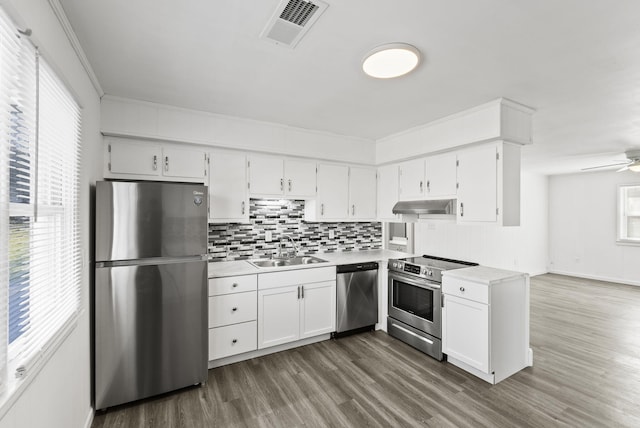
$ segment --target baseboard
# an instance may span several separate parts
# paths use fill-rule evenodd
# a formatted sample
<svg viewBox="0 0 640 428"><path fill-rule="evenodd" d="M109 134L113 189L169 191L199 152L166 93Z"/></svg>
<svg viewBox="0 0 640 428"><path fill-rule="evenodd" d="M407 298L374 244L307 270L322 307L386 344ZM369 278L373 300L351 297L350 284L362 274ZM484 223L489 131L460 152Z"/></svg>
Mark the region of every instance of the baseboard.
<svg viewBox="0 0 640 428"><path fill-rule="evenodd" d="M627 285L640 286L640 281L622 280L624 279L603 276L584 274L576 272L572 272L559 270L550 270L548 273L575 277L580 278L595 280Z"/></svg>
<svg viewBox="0 0 640 428"><path fill-rule="evenodd" d="M92 424L94 418L95 412L93 408L94 407L90 407L88 415L84 425L84 428L90 428Z"/></svg>

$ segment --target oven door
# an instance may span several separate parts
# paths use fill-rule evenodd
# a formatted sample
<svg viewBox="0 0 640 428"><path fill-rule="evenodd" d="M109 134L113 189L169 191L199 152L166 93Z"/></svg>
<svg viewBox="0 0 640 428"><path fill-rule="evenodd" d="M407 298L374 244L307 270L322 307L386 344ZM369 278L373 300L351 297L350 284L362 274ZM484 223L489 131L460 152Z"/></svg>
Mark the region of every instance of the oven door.
<svg viewBox="0 0 640 428"><path fill-rule="evenodd" d="M389 272L388 291L388 310L389 316L437 338L441 338L441 287L439 283L394 272Z"/></svg>

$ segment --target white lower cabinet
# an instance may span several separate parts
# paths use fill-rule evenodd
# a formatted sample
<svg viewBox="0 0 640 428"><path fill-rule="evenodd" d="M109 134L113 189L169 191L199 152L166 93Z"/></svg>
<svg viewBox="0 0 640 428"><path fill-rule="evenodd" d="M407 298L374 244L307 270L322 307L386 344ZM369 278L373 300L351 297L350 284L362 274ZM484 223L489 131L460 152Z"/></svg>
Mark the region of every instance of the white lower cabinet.
<svg viewBox="0 0 640 428"><path fill-rule="evenodd" d="M524 273L507 271L478 266L443 272L442 289L443 296L442 321L442 346L449 362L493 384L497 383L527 366L532 365L532 352L529 346L529 276Z"/></svg>
<svg viewBox="0 0 640 428"><path fill-rule="evenodd" d="M329 333L335 331L336 297L336 274L335 267L317 268L258 274L258 350L302 339Z"/></svg>
<svg viewBox="0 0 640 428"><path fill-rule="evenodd" d="M209 360L214 360L252 351L256 349L257 332L257 321L253 321L244 323L231 325L215 328L209 330Z"/></svg>
<svg viewBox="0 0 640 428"><path fill-rule="evenodd" d="M489 305L444 294L443 321L443 336L444 340L443 347L450 358L455 358L477 369L487 373L490 371L488 346L489 342L488 317Z"/></svg>
<svg viewBox="0 0 640 428"><path fill-rule="evenodd" d="M244 275L240 276L216 278L209 279L208 286L209 293L208 304L209 344L208 353L210 361L252 351L257 349L257 275Z"/></svg>

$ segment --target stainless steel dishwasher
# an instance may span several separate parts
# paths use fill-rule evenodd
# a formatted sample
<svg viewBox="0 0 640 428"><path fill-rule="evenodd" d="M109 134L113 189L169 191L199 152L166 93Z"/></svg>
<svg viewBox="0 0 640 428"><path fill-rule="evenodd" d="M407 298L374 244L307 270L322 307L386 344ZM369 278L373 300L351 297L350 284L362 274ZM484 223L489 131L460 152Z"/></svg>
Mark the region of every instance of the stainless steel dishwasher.
<svg viewBox="0 0 640 428"><path fill-rule="evenodd" d="M334 337L373 329L378 321L378 284L377 277L378 263L374 262L362 263L337 266L337 301L337 310L336 331Z"/></svg>

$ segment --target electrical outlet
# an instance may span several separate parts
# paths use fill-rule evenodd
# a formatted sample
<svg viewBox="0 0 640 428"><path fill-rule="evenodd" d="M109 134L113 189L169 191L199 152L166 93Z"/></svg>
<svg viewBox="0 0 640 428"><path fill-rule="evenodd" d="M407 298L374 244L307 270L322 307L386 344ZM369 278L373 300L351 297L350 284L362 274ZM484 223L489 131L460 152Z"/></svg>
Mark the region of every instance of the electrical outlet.
<svg viewBox="0 0 640 428"><path fill-rule="evenodd" d="M272 240L272 231L268 230L266 230L265 233L265 242L271 242Z"/></svg>
<svg viewBox="0 0 640 428"><path fill-rule="evenodd" d="M335 231L332 229L330 229L329 232L329 239L335 239Z"/></svg>

